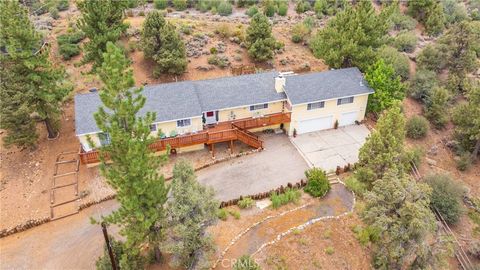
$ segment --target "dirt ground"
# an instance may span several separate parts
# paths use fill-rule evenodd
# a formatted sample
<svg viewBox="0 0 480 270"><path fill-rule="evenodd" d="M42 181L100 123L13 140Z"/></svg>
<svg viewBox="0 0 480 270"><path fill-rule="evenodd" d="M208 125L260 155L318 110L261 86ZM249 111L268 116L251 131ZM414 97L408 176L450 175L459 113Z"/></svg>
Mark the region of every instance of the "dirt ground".
<svg viewBox="0 0 480 270"><path fill-rule="evenodd" d="M79 146L75 136L74 123L74 109L73 102L69 101L64 105L59 139L50 141L46 139L46 133L43 123L38 123L39 137L37 150L19 149L13 147L7 150L2 144L0 148L0 173L1 177L0 188L0 230L11 228L26 221L44 218L49 216L49 190L51 186L55 159L58 154L65 151L77 151ZM83 93L92 88L101 88L101 83L95 75L88 73L90 65L79 65L82 55L77 56L68 61L62 61L58 52L56 37L67 32L68 28L74 25L79 12L72 4L70 10L60 12L60 19L53 21L52 29L47 37L51 47L52 59L58 63L64 66L74 85L74 93ZM135 80L137 85L167 82L178 80L193 80L231 76L230 68L221 69L217 67L209 71L201 71L195 68L202 65L207 65L207 55L196 58L190 56L186 74L177 77L167 76L156 78L152 76L153 64L143 58L143 52L136 50L130 53ZM285 52L275 56L274 66L266 67L258 64L258 67L285 71L297 68L306 62L310 63L313 70L323 70L327 68L322 61L313 57L306 46L292 43L289 38L289 34L282 26L274 27L274 36L285 43ZM79 176L79 191L86 195L80 203L84 203L111 195L113 191L107 186L99 175L97 168L87 168L81 165ZM222 40L227 46L225 54L231 56L239 52L242 57L242 62L230 60L233 64L241 64L248 65L253 64L249 59L245 49L241 49L239 45L214 34L207 45L208 49ZM194 28L193 34L182 36L186 41L195 33L212 33L222 22L194 20L171 19L174 23L191 24ZM194 164L199 166L211 161L208 151L201 151L187 156ZM126 20L134 27L140 27L145 17L133 17ZM171 162L161 169L168 177L175 160L179 157L186 156L171 157ZM281 65L279 59L290 58L287 65ZM130 40L123 38L122 41L127 47ZM228 155L225 149L220 155ZM230 23L233 29L234 24Z"/></svg>

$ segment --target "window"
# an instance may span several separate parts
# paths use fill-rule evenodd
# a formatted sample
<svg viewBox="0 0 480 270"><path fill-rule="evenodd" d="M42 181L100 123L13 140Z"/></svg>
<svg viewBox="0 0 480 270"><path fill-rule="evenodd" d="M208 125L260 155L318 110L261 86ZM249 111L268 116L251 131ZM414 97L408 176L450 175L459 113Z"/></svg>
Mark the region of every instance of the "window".
<svg viewBox="0 0 480 270"><path fill-rule="evenodd" d="M183 127L190 126L191 124L191 120L189 119L181 119L183 120L178 120L177 123L177 127Z"/></svg>
<svg viewBox="0 0 480 270"><path fill-rule="evenodd" d="M337 105L341 105L346 104L353 103L354 99L353 95L352 97L348 97L339 99L337 101Z"/></svg>
<svg viewBox="0 0 480 270"><path fill-rule="evenodd" d="M100 143L101 146L105 146L110 144L111 142L110 137L108 133L99 133L98 135Z"/></svg>
<svg viewBox="0 0 480 270"><path fill-rule="evenodd" d="M250 106L250 111L265 109L269 108L268 107L268 103L263 104L255 105Z"/></svg>
<svg viewBox="0 0 480 270"><path fill-rule="evenodd" d="M322 108L324 108L325 103L323 102L325 101L323 101L319 102L311 103L307 104L307 110L312 110Z"/></svg>
<svg viewBox="0 0 480 270"><path fill-rule="evenodd" d="M152 132L157 131L157 125L155 124L151 124L150 127L150 131Z"/></svg>

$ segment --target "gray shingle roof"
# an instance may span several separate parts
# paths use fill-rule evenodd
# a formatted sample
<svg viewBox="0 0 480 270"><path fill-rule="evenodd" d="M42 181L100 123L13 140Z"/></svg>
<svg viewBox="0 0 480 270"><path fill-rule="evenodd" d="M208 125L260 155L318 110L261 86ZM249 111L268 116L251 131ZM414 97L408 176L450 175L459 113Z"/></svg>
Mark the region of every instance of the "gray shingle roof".
<svg viewBox="0 0 480 270"><path fill-rule="evenodd" d="M146 103L139 114L144 115L147 111L156 112L156 118L155 122L159 122L201 116L203 112L241 106L271 102L286 99L285 93L277 93L274 88L274 78L278 72L266 72L261 73L239 76L196 81L187 81L146 86L142 94L146 97ZM93 116L94 114L102 104L97 92L93 93L79 94L75 95L76 135L92 133L99 131Z"/></svg>
<svg viewBox="0 0 480 270"><path fill-rule="evenodd" d="M200 105L193 86L190 82L179 82L177 83L169 83L165 84L148 86L144 87L143 94L146 98L145 106L139 111L140 115L145 115L146 112L156 112L156 118L155 122L159 122L201 116L202 112ZM99 131L93 116L94 114L102 104L97 91L96 93L78 94L75 97L75 115L76 121L75 123L77 135L92 133Z"/></svg>
<svg viewBox="0 0 480 270"><path fill-rule="evenodd" d="M348 96L372 93L374 92L367 84L358 68L354 67L355 68L348 68L323 72L319 72L299 75L290 76L286 77L285 92L292 105L296 105L306 103L319 101Z"/></svg>
<svg viewBox="0 0 480 270"><path fill-rule="evenodd" d="M155 122L160 122L201 116L203 112L284 100L288 97L293 105L298 104L360 94L372 93L374 91L365 85L361 72L356 68L343 69L325 72L319 72L301 75L289 76L286 79L285 93L276 93L275 88L275 78L279 72L268 72L246 75L197 81L187 81L146 86L142 94L146 97L146 103L140 112L140 116L149 111L157 113ZM75 98L76 135L94 133L99 131L93 116L102 104L97 91L96 93L77 94Z"/></svg>
<svg viewBox="0 0 480 270"><path fill-rule="evenodd" d="M277 93L275 90L275 77L279 74L276 72L266 72L240 76L227 77L216 79L197 81L194 82L203 112L249 105L272 102L286 99L285 93Z"/></svg>

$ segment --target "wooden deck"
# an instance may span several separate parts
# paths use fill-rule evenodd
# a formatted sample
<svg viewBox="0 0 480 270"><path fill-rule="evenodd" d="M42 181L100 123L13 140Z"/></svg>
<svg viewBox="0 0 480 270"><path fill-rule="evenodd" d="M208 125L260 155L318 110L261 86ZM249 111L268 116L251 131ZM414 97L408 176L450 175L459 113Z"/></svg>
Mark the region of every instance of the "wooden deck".
<svg viewBox="0 0 480 270"><path fill-rule="evenodd" d="M201 144L206 144L211 146L212 153L214 156L214 144L221 142L228 142L230 141L233 146L233 141L238 140L256 149L263 148L263 143L254 133L247 131L251 129L287 123L291 121L290 113L275 113L277 114L266 115L262 117L252 118L247 118L219 123L211 126L206 126L203 131L189 134L181 135L174 137L161 139L150 145L150 148L155 152L166 150L168 145L171 149L176 149ZM81 147L79 153L81 164L92 164L100 162L99 153L97 150L86 152Z"/></svg>

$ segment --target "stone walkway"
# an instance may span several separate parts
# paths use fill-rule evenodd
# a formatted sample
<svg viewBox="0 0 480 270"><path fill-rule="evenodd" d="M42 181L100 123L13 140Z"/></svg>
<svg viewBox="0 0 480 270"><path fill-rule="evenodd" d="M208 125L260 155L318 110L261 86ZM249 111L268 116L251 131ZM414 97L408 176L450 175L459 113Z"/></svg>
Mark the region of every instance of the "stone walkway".
<svg viewBox="0 0 480 270"><path fill-rule="evenodd" d="M347 213L354 207L354 195L342 184L337 184L332 186L331 190L325 197L310 204L300 206L294 211L289 211L267 219L250 229L238 238L236 242L231 245L231 247L224 251L224 257L220 256L215 269L231 269L232 262L241 256L247 254L251 255L255 254L263 248L277 240L281 239L282 235L292 232L296 228L303 228L320 220L342 215Z"/></svg>

